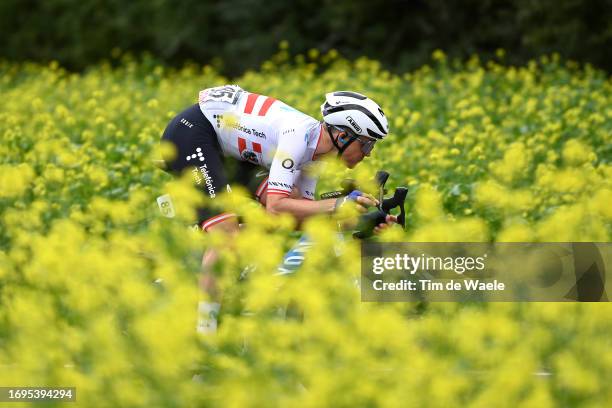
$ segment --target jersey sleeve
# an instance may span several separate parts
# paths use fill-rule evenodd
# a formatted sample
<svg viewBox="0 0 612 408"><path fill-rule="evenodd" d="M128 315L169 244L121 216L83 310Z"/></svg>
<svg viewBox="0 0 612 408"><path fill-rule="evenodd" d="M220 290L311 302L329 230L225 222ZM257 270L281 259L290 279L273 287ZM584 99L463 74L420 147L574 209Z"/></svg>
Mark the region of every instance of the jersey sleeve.
<svg viewBox="0 0 612 408"><path fill-rule="evenodd" d="M296 182L300 169L299 167L307 148L306 140L293 128L280 129L278 146L271 164L268 182L268 194L276 194L290 196L293 186Z"/></svg>
<svg viewBox="0 0 612 408"><path fill-rule="evenodd" d="M300 191L302 197L309 200L314 200L315 196L315 192L318 178L311 173L308 168L303 168L295 184L295 185Z"/></svg>

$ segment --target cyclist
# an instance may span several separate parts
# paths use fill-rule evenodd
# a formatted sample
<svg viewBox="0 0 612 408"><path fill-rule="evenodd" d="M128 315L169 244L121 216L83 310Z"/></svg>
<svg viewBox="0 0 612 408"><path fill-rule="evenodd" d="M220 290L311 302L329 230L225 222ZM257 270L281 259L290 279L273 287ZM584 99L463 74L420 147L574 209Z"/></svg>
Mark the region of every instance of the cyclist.
<svg viewBox="0 0 612 408"><path fill-rule="evenodd" d="M334 212L338 206L349 200L364 208L378 204L377 199L356 191L345 197L315 201L316 179L308 169L324 155L337 154L350 169L370 154L376 142L388 135L388 122L383 111L374 101L356 92L340 91L326 94L326 100L321 106L323 121L319 121L271 97L248 92L235 85L227 85L203 90L199 94L199 102L175 116L165 130L161 140L173 144L176 155L164 158L167 170L176 175L189 170L197 187L213 201L221 193L231 193L230 183L238 183L246 186L270 213L289 213L299 220L318 214ZM202 264L204 272L201 282L203 289L212 297L213 303L200 302L198 332L216 331L216 315L220 306L213 276L205 272L216 259L215 251L206 251ZM238 230L237 214L221 211L210 204L198 210L198 225L205 231L223 230L233 232ZM394 216L388 216L385 224L377 225L375 233L397 220ZM261 172L262 167L269 169L269 173Z"/></svg>
<svg viewBox="0 0 612 408"><path fill-rule="evenodd" d="M363 95L353 92L343 91L328 93L321 107L323 123L274 98L247 92L234 84L202 90L199 95L199 102L177 115L166 128L161 140L174 144L176 157L164 157L168 170L176 175L189 170L197 187L213 201L220 192L232 192L229 186L232 181L247 186L270 213L290 213L299 220L316 214L333 212L340 201L332 199L314 201L316 182L308 168L323 155L338 154L348 167L352 168L370 154L375 142L384 138L388 132L388 122L382 110L375 102ZM211 205L198 210L198 225L207 232L217 228L231 231L238 229L237 214L216 211ZM365 207L376 204L374 198L364 195L354 195L350 198ZM267 177L263 177L262 167L270 169ZM262 179L256 186L253 182L258 177ZM236 159L228 162L225 158Z"/></svg>

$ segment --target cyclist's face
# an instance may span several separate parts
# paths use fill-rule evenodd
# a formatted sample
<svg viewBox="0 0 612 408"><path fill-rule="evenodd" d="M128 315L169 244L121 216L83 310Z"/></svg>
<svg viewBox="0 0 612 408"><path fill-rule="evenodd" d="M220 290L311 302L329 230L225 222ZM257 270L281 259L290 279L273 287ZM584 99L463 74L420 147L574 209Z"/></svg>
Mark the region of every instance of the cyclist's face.
<svg viewBox="0 0 612 408"><path fill-rule="evenodd" d="M362 145L361 141L358 139L351 143L347 149L343 152L342 157L347 167L352 169L354 167L366 157L370 155L370 153L366 154L363 152Z"/></svg>

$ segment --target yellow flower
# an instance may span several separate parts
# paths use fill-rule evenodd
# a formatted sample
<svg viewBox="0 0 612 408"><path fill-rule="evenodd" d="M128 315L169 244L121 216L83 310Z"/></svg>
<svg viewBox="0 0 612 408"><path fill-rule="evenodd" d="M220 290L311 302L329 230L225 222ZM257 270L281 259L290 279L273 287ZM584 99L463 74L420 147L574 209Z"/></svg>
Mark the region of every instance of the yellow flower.
<svg viewBox="0 0 612 408"><path fill-rule="evenodd" d="M594 159L592 156L593 152L591 148L580 141L576 139L570 139L564 146L562 153L563 158L565 163L569 165L579 165Z"/></svg>
<svg viewBox="0 0 612 408"><path fill-rule="evenodd" d="M433 51L432 55L432 59L439 62L442 62L446 60L446 56L444 52L441 50L437 49Z"/></svg>
<svg viewBox="0 0 612 408"><path fill-rule="evenodd" d="M34 170L27 164L23 163L18 165L0 165L0 197L4 198L20 196L26 192L35 176Z"/></svg>
<svg viewBox="0 0 612 408"><path fill-rule="evenodd" d="M179 68L153 66L149 56L136 57L116 49L112 61L90 67L86 73L69 73L56 62L47 64L0 62L0 90L6 103L0 115L0 297L0 361L0 384L77 386L81 406L117 405L226 406L396 406L398 400L425 407L436 401L442 406L563 406L576 401L604 407L609 401L602 380L612 363L605 329L610 312L601 304L531 304L386 303L360 301L360 245L346 233L338 239L338 220L350 229L358 210L348 207L337 214L309 218L299 225L313 243L299 271L279 277L277 265L296 241L296 221L288 215L272 217L241 188L211 201L195 190L188 175L180 181L157 169L151 161L176 157L175 148L158 142L169 120L196 100L198 90L229 82L214 69L221 61L202 66L191 63ZM392 173L386 188L408 185L407 230L392 227L373 239L383 242L422 241L611 241L612 166L607 162L612 84L602 71L553 56L538 57L524 66L504 66L504 50L496 50L497 59L483 64L478 56L444 67L448 59L440 49L431 54L435 64L395 75L367 56L351 62L332 50L321 56L316 49L294 59L285 40L271 60L233 80L248 91L274 96L318 119L322 95L335 89L355 89L375 99L386 112L393 132L353 171L334 159L311 171L319 178L318 192L335 191L346 177L356 179L365 191L376 192L371 176L380 168ZM220 325L215 336L198 336L195 331L199 299L210 299L197 288L203 251L214 247L219 259L212 269L222 294ZM198 206L214 204L240 214L247 226L237 235L207 234L189 229ZM177 217L161 217L155 198L167 194L171 197ZM228 116L221 123L236 130L237 117ZM541 382L535 374L544 368L553 372ZM356 377L368 377L355 388ZM564 352L555 354L562 338Z"/></svg>

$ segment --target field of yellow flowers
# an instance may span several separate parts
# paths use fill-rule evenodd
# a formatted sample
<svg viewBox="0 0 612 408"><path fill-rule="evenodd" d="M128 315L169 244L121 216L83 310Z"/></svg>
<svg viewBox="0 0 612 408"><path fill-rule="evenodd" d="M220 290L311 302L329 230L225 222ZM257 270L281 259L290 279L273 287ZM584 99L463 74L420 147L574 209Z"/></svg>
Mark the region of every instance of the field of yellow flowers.
<svg viewBox="0 0 612 408"><path fill-rule="evenodd" d="M78 407L280 406L387 407L434 406L508 407L603 406L612 401L612 323L609 304L502 303L496 304L415 303L363 304L354 282L360 271L357 242L336 240L334 221L316 218L303 226L315 244L302 269L290 278L272 273L292 240L292 221L285 217L272 219L242 196L227 203L243 213L249 226L229 249L225 237L207 236L185 227L198 200L186 180L174 181L152 164L160 155L157 141L171 116L196 101L200 89L229 82L210 67L189 64L178 70L162 67L146 56L137 60L125 55L76 75L56 65L0 62L0 386L75 386ZM377 62L363 58L350 63L333 52L322 55L315 51L291 60L285 48L258 70L231 81L251 91L274 96L318 118L323 93L344 88L366 93L380 104L390 119L391 135L374 149L372 157L351 173L330 165L320 184L320 192L331 190L345 176L366 180L380 167L392 173L389 186L408 185L408 230L391 229L379 239L393 241L611 241L612 226L612 80L603 72L547 55L522 67L505 66L501 50L496 61L459 63L436 51L431 64L401 76L385 71ZM205 246L222 250L217 272L225 294L219 330L215 336L196 335L197 273ZM169 191L178 206L178 219L161 218L154 198ZM250 263L258 266L248 279L238 282L239 273Z"/></svg>

